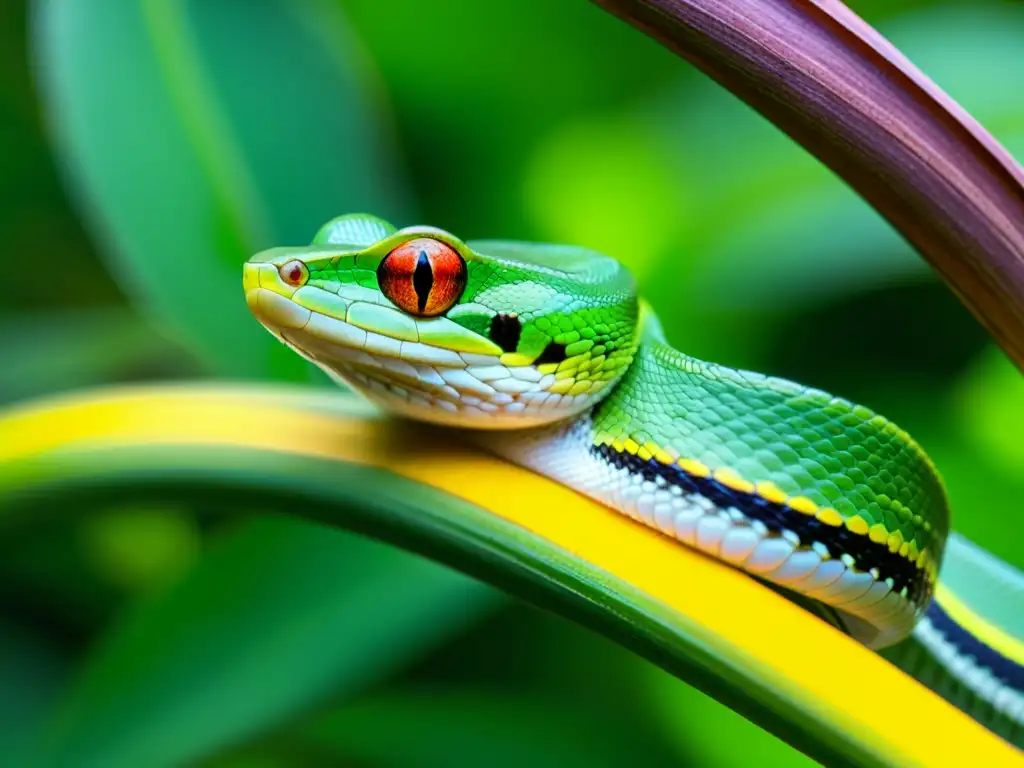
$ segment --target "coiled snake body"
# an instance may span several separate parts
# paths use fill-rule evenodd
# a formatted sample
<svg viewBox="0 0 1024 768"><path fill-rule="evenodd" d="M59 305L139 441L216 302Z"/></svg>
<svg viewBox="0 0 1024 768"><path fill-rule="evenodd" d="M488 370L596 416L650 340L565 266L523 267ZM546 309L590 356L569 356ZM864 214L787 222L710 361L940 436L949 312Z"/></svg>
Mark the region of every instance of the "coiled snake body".
<svg viewBox="0 0 1024 768"><path fill-rule="evenodd" d="M275 336L321 368L397 415L461 428L483 447L572 488L665 534L823 606L837 625L874 649L889 646L913 634L948 680L929 684L967 709L957 689L992 705L984 723L1020 746L1024 732L1024 576L950 532L945 490L929 457L902 429L866 408L792 382L695 360L667 345L653 312L637 296L632 278L613 258L576 247L498 241L466 242L431 227L396 228L371 216L351 215L328 222L310 247L273 249L255 256L245 267L246 300L256 317ZM957 583L938 582L944 559ZM999 593L999 601L983 598L986 591Z"/></svg>

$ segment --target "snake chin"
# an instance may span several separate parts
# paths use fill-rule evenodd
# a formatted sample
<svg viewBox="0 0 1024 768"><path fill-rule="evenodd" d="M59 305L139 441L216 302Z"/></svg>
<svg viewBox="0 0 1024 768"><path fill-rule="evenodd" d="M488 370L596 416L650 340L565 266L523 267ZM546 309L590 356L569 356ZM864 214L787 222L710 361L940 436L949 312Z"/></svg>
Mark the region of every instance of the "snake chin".
<svg viewBox="0 0 1024 768"><path fill-rule="evenodd" d="M560 383L553 373L541 374L535 366L510 366L502 363L500 356L459 352L417 341L404 340L364 329L339 319L301 307L271 291L258 288L248 296L251 311L269 332L328 374L334 380L353 389L377 405L406 418L460 428L500 430L535 427L569 419L593 406L600 398L600 392L573 394L550 391Z"/></svg>

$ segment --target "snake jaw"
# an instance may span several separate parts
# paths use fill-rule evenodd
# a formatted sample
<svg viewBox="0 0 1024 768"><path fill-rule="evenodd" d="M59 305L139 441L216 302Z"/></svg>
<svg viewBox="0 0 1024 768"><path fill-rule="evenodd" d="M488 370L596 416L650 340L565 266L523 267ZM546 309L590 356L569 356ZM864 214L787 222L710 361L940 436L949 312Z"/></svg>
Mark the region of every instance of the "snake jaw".
<svg viewBox="0 0 1024 768"><path fill-rule="evenodd" d="M269 332L338 381L352 387L372 401L405 417L447 425L484 429L520 429L568 419L591 407L603 394L599 386L582 393L570 393L565 385L573 383L538 365L520 355L509 354L492 341L469 330L446 317L414 318L390 306L380 293L358 284L340 285L336 294L316 285L291 286L282 279L278 269L290 259L288 252L246 263L242 282L250 311Z"/></svg>

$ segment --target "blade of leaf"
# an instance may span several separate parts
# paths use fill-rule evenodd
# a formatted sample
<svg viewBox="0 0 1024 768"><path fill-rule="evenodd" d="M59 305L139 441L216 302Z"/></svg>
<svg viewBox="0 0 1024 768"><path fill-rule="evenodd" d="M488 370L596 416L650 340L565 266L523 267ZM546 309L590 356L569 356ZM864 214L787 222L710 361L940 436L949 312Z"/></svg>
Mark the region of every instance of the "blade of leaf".
<svg viewBox="0 0 1024 768"><path fill-rule="evenodd" d="M450 443L443 433L368 416L365 404L354 408L346 398L303 394L284 389L186 388L110 393L23 408L0 416L0 520L9 527L73 501L76 510L155 494L164 499L202 498L221 507L284 509L412 549L459 568L593 627L649 658L819 760L831 765L892 765L939 762L953 750L970 752L982 764L1004 764L1020 756L1007 744L854 641L750 578L533 474ZM907 729L931 730L928 740L906 740Z"/></svg>
<svg viewBox="0 0 1024 768"><path fill-rule="evenodd" d="M112 273L144 309L183 336L216 372L247 376L272 374L295 379L308 379L310 369L253 324L242 295L238 266L256 250L275 245L308 243L323 222L344 210L374 210L396 221L408 218L408 195L392 164L378 113L379 99L371 99L362 73L367 67L334 3L328 0L209 3L198 0L145 0L135 3L100 0L86 5L72 0L37 0L35 34L41 84L51 129L74 193L109 262Z"/></svg>
<svg viewBox="0 0 1024 768"><path fill-rule="evenodd" d="M484 762L493 768L599 766L662 765L671 763L671 754L661 745L639 742L616 728L616 722L603 722L587 712L566 711L545 700L502 690L425 688L399 691L363 698L318 717L272 741L294 745L324 756L326 762L381 766L438 766L474 768ZM401 723L402 738L395 739L395 723Z"/></svg>
<svg viewBox="0 0 1024 768"><path fill-rule="evenodd" d="M648 710L652 719L661 725L662 733L676 741L678 758L683 759L694 754L702 756L709 763L722 766L759 764L779 768L810 768L814 763L805 756L789 748L771 735L745 722L736 714L693 688L683 685L664 674L642 674L649 691ZM685 722L679 723L678 712L686 712L689 716Z"/></svg>
<svg viewBox="0 0 1024 768"><path fill-rule="evenodd" d="M222 538L187 576L164 593L144 602L100 641L42 739L45 745L32 761L38 765L119 766L157 766L186 764L282 722L329 696L342 698L408 663L497 604L495 592L459 574L393 549L309 524L271 517L252 520Z"/></svg>
<svg viewBox="0 0 1024 768"><path fill-rule="evenodd" d="M0 322L0 357L4 362L0 370L0 402L106 383L134 374L188 370L189 362L183 351L161 336L132 311L114 309L35 313L17 315Z"/></svg>
<svg viewBox="0 0 1024 768"><path fill-rule="evenodd" d="M52 646L49 640L6 619L0 626L0 752L9 764L17 764L24 756L24 752L32 743L68 678L70 665L60 650Z"/></svg>

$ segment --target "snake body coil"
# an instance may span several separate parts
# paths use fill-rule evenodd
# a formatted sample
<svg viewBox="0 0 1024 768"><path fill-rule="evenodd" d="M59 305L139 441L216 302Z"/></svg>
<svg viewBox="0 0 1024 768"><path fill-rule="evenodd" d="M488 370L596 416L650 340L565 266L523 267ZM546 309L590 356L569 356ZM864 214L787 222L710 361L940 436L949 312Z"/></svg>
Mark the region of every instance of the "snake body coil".
<svg viewBox="0 0 1024 768"><path fill-rule="evenodd" d="M248 304L263 326L303 356L397 415L461 428L483 448L554 479L654 529L825 607L821 612L870 648L888 647L909 636L955 685L932 679L932 687L966 708L951 691L964 689L992 706L984 723L1020 745L1024 730L1024 629L1005 606L1024 616L1024 576L951 533L945 491L930 458L904 431L867 408L791 382L696 360L668 346L652 311L637 297L632 277L616 260L581 248L497 241L465 242L428 226L397 230L373 216L344 216L325 225L310 248L272 248L247 263L244 280ZM943 559L955 561L956 584L938 583ZM975 597L995 588L1005 597L1002 609Z"/></svg>

